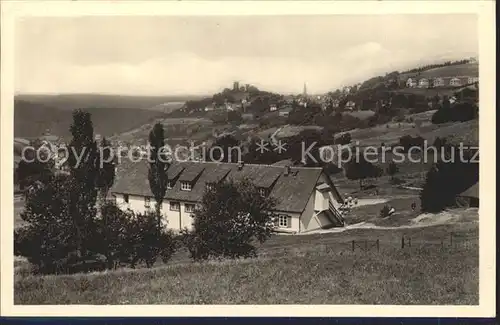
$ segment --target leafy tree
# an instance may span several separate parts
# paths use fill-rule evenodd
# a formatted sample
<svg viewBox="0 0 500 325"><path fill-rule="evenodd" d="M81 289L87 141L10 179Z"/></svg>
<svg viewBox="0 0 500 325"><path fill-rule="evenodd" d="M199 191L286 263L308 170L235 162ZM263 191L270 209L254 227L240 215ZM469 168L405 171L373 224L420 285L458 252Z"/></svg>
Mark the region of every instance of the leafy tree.
<svg viewBox="0 0 500 325"><path fill-rule="evenodd" d="M479 164L470 160L476 152L470 151L463 151L460 158L460 152L458 148L450 148L446 153L446 161L442 160L433 165L426 175L426 181L420 194L421 204L422 211L435 213L444 210L445 208L455 206L456 200L456 196L471 186L479 180Z"/></svg>
<svg viewBox="0 0 500 325"><path fill-rule="evenodd" d="M23 190L28 187L32 185L36 182L46 183L50 180L53 174L52 169L53 165L53 161L51 160L46 161L45 157L40 157L41 159L36 158L36 147L35 150L31 149L25 150L24 155L20 161L16 170L17 180L21 190ZM43 151L40 151L41 155L43 154Z"/></svg>
<svg viewBox="0 0 500 325"><path fill-rule="evenodd" d="M211 148L210 151L212 154L207 158L217 162L238 162L241 157L238 157L241 150L239 141L231 135L226 135L216 139Z"/></svg>
<svg viewBox="0 0 500 325"><path fill-rule="evenodd" d="M359 180L359 185L361 190L363 187L363 180L369 178L373 178L381 176L382 172L381 168L374 165L366 160L362 155L353 157L345 166L345 174L348 179L353 180Z"/></svg>
<svg viewBox="0 0 500 325"><path fill-rule="evenodd" d="M351 135L350 133L344 133L338 138L336 142L339 144L344 145L351 143L352 140Z"/></svg>
<svg viewBox="0 0 500 325"><path fill-rule="evenodd" d="M166 229L164 225L156 223L158 216L156 211L148 211L143 214L138 214L133 217L128 225L128 242L127 247L129 247L128 253L125 257L130 266L134 269L139 262L144 262L148 268L152 266L160 256L163 260L163 262L167 262L175 251L176 247L176 242L172 231Z"/></svg>
<svg viewBox="0 0 500 325"><path fill-rule="evenodd" d="M478 117L478 108L475 104L467 102L463 102L455 104L452 108L448 105L444 105L434 113L431 119L432 123L439 124L449 122L463 122L479 118Z"/></svg>
<svg viewBox="0 0 500 325"><path fill-rule="evenodd" d="M269 150L260 150L260 139L252 138L248 144L248 148L247 152L243 156L243 161L247 163L262 164L272 164L279 161L283 159L276 151L270 150L269 144L266 145Z"/></svg>
<svg viewBox="0 0 500 325"><path fill-rule="evenodd" d="M64 272L68 265L64 261L71 253L78 251L80 242L75 241L77 230L70 208L71 193L73 185L69 175L56 175L44 186L28 195L21 217L27 224L15 230L14 243L15 254L24 256L34 265L37 272L46 273Z"/></svg>
<svg viewBox="0 0 500 325"><path fill-rule="evenodd" d="M380 218L384 218L390 215L389 214L389 213L391 209L388 205L384 205L384 206L380 211L379 216Z"/></svg>
<svg viewBox="0 0 500 325"><path fill-rule="evenodd" d="M90 244L92 239L92 231L94 219L96 215L97 186L97 182L99 175L99 156L96 143L94 139L93 126L90 113L80 110L76 110L73 114L73 124L69 127L73 137L69 145L69 151L68 164L71 176L70 181L70 213L73 219L76 230L75 240L77 244L79 256L85 257L88 252L88 244Z"/></svg>
<svg viewBox="0 0 500 325"><path fill-rule="evenodd" d="M405 135L400 138L399 141L400 146L403 147L403 148L405 152L409 150L410 148L414 147L423 148L423 147L425 143L425 139L420 136L417 136L413 137L410 135Z"/></svg>
<svg viewBox="0 0 500 325"><path fill-rule="evenodd" d="M271 234L274 228L275 216L273 212L276 202L273 198L262 196L255 185L246 179L240 182L227 181L216 185L205 193L203 197L201 207L197 208L193 214L194 224L194 231L184 231L184 242L191 253L191 257L196 260L203 260L213 257L222 258L220 257L232 258L256 256L256 249L253 245L254 241L264 242Z"/></svg>
<svg viewBox="0 0 500 325"><path fill-rule="evenodd" d="M153 127L149 134L150 156L149 155L150 161L148 173L148 177L151 191L152 192L156 202L155 208L157 217L158 227L161 222L161 213L160 213L163 200L167 187L167 176L166 172L168 165L164 150L165 144L164 129L162 123L156 123Z"/></svg>
<svg viewBox="0 0 500 325"><path fill-rule="evenodd" d="M391 180L394 180L394 175L398 173L399 171L399 169L396 163L394 162L390 162L388 166L386 171L387 173L391 178Z"/></svg>
<svg viewBox="0 0 500 325"><path fill-rule="evenodd" d="M115 168L116 166L114 157L112 152L111 143L104 138L103 138L101 142L99 174L97 181L97 186L100 192L102 199L106 198L110 188L112 187L115 177Z"/></svg>
<svg viewBox="0 0 500 325"><path fill-rule="evenodd" d="M96 239L99 241L95 244L105 257L108 269L114 269L118 266L118 262L127 261L131 251L130 238L134 235L130 231L134 216L131 211L123 211L113 201L105 201L101 207L101 218L97 220L97 234Z"/></svg>

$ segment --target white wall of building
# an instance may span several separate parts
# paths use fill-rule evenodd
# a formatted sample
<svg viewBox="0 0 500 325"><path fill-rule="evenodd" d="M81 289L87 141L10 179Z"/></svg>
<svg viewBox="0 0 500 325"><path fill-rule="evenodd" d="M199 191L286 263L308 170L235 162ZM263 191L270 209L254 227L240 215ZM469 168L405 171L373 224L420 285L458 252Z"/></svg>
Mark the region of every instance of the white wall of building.
<svg viewBox="0 0 500 325"><path fill-rule="evenodd" d="M276 213L290 216L291 226L279 228L279 231L296 233L318 229L331 223L324 215L316 215L318 211L328 209L330 202L336 209L342 204L337 201L332 188L330 191L322 193L316 190L312 192L304 210L302 213L279 212ZM161 212L167 225L167 228L176 231L184 228L193 229L193 222L192 213L186 211L186 204L195 204L192 202L172 201L180 203L180 211L171 210L170 200L164 200L162 206ZM142 213L146 212L145 201L145 196L129 195L128 204L124 202L124 194L115 194L117 203L120 208L124 209L130 209L137 213ZM154 209L156 203L152 196L150 199L150 209ZM318 183L327 181L325 175L321 175Z"/></svg>

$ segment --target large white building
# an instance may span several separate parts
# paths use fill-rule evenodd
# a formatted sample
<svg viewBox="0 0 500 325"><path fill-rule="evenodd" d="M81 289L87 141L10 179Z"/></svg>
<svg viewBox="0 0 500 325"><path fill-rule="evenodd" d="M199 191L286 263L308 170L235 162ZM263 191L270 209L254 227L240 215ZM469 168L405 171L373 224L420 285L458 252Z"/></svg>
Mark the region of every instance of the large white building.
<svg viewBox="0 0 500 325"><path fill-rule="evenodd" d="M174 162L168 167L167 174L169 183L161 210L168 228L175 230L192 227L192 214L197 204L201 202L203 195L208 188L219 182L231 179L237 181L247 177L258 187L263 195L268 195L277 199L276 212L279 216L278 230L283 232L300 233L318 229L344 225L344 220L340 211L344 201L328 175L320 168L313 168L248 164L200 162ZM149 186L147 161L141 162L122 162L117 169L117 178L111 192L115 197L118 204L122 209L130 209L136 212L144 212L148 209L154 209L155 202Z"/></svg>

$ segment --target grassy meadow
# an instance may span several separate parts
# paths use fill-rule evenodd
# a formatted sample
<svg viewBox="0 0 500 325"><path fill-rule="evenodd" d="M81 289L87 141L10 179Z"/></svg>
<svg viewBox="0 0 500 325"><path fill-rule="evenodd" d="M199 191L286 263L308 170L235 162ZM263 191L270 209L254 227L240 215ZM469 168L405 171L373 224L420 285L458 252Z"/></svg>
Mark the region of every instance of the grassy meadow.
<svg viewBox="0 0 500 325"><path fill-rule="evenodd" d="M335 233L287 236L274 236L260 247L259 257L254 259L192 263L185 252L178 252L168 264L162 264L150 269L126 269L86 274L35 276L22 271L26 263L19 262L15 272L14 297L15 304L380 304L435 305L439 304L472 305L478 304L479 265L478 260L478 231L476 221L428 227L392 230L370 229L356 229ZM412 239L411 247L400 248L402 235ZM454 241L450 242L450 232L454 232ZM379 251L374 245L379 239ZM351 251L354 239L355 250Z"/></svg>

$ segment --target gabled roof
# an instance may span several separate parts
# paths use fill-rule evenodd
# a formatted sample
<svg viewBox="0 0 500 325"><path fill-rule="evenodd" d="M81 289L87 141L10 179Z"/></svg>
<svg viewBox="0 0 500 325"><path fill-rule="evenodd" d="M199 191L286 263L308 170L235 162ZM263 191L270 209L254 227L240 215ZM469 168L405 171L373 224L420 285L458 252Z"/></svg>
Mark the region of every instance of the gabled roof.
<svg viewBox="0 0 500 325"><path fill-rule="evenodd" d="M186 181L191 182L195 180L200 174L203 171L204 167L202 164L196 163L189 163L186 167L182 172L179 178L180 181Z"/></svg>
<svg viewBox="0 0 500 325"><path fill-rule="evenodd" d="M191 162L173 162L167 170L167 174L180 174L179 180L174 183L172 189L167 189L165 197L167 200L196 202L200 202L206 189L206 184L221 181L225 179L241 180L248 177L256 186L270 188L270 196L277 199L276 211L301 213L305 208L310 196L315 189L323 168L291 167L288 175L284 174L285 168L281 166L246 164L240 170L237 163ZM145 160L140 162L123 162L118 166L116 180L110 192L144 196L152 196L147 175L149 165ZM199 171L199 177L194 183L191 191L184 191L180 189L181 180L187 178L192 179ZM188 176L184 176L185 171Z"/></svg>
<svg viewBox="0 0 500 325"><path fill-rule="evenodd" d="M460 194L458 196L465 197L479 198L479 184L478 182Z"/></svg>

